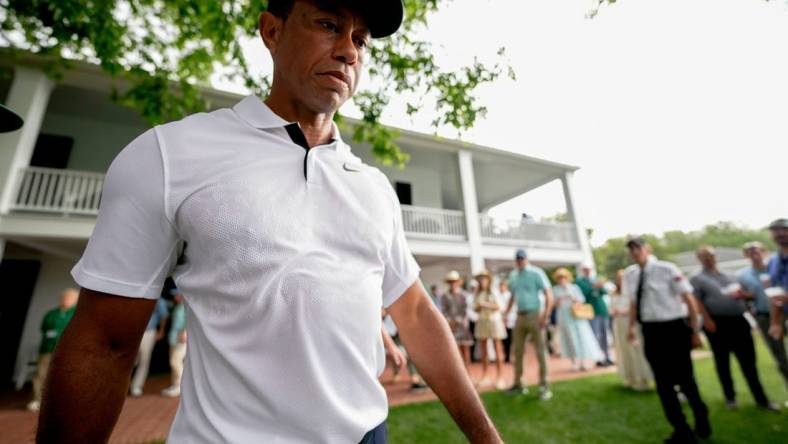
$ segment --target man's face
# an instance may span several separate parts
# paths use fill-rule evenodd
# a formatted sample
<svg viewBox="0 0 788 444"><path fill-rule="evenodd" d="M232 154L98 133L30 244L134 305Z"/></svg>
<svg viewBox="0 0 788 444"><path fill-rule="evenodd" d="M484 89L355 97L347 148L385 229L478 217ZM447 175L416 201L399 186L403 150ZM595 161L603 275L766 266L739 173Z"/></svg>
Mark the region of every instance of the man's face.
<svg viewBox="0 0 788 444"><path fill-rule="evenodd" d="M788 228L773 228L769 230L771 231L772 238L776 244L783 248L788 248Z"/></svg>
<svg viewBox="0 0 788 444"><path fill-rule="evenodd" d="M760 264L764 262L766 255L765 251L761 248L756 247L752 247L746 251L746 255L752 262L756 264Z"/></svg>
<svg viewBox="0 0 788 444"><path fill-rule="evenodd" d="M629 253L630 257L634 262L642 265L646 263L648 258L649 252L648 246L641 245L634 245L629 248Z"/></svg>
<svg viewBox="0 0 788 444"><path fill-rule="evenodd" d="M591 275L591 268L586 266L583 266L581 271L582 271L583 276L588 277L592 276Z"/></svg>
<svg viewBox="0 0 788 444"><path fill-rule="evenodd" d="M60 307L64 309L68 309L75 305L78 299L78 292L71 290L66 290L61 295Z"/></svg>
<svg viewBox="0 0 788 444"><path fill-rule="evenodd" d="M716 266L716 256L714 250L709 248L705 248L698 251L697 257L700 262L705 269L714 269Z"/></svg>
<svg viewBox="0 0 788 444"><path fill-rule="evenodd" d="M295 2L290 13L284 21L269 15L268 19L276 20L280 23L279 32L274 35L268 33L263 25L265 19L261 17L261 34L273 56L276 87L282 87L295 103L317 113L333 113L353 95L356 90L363 65L367 57L367 49L370 39L370 33L359 15L344 7L332 8L319 7L315 2L303 0Z"/></svg>
<svg viewBox="0 0 788 444"><path fill-rule="evenodd" d="M525 258L517 257L515 260L517 268L520 269L524 268L527 262L527 261Z"/></svg>

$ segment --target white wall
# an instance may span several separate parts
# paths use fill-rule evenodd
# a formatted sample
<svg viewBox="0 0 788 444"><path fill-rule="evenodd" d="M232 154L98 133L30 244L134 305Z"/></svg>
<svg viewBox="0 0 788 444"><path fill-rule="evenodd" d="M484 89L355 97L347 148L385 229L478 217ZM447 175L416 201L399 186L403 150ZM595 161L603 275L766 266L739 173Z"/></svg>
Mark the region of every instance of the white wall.
<svg viewBox="0 0 788 444"><path fill-rule="evenodd" d="M68 167L70 169L105 173L113 159L122 148L147 129L146 127L137 123L129 124L124 124L53 113L47 113L42 126L42 132L51 134L69 136L74 138L74 143L69 160Z"/></svg>
<svg viewBox="0 0 788 444"><path fill-rule="evenodd" d="M41 321L46 312L56 307L59 303L61 293L64 288L77 287L70 275L71 268L75 265L75 261L48 255L40 255L41 267L31 300L23 330L16 362L17 369L27 361L31 352L37 350L41 340L40 327Z"/></svg>
<svg viewBox="0 0 788 444"><path fill-rule="evenodd" d="M353 143L351 137L343 134L343 138L352 146L352 151L366 163L380 169L389 179L392 184L397 181L411 183L413 205L424 207L458 209L462 199L452 195L459 195L459 178L456 154L402 146L403 151L411 154L411 158L404 170L394 166L385 166L376 161L371 153L371 147L366 144L359 144ZM447 194L449 197L448 207L446 200ZM448 180L449 185L444 184Z"/></svg>
<svg viewBox="0 0 788 444"><path fill-rule="evenodd" d="M426 168L418 166L410 166L403 170L396 168L380 166L381 171L388 177L391 183L398 182L410 183L412 191L412 205L424 207L437 208L442 208L442 198L440 190L440 177L430 170Z"/></svg>

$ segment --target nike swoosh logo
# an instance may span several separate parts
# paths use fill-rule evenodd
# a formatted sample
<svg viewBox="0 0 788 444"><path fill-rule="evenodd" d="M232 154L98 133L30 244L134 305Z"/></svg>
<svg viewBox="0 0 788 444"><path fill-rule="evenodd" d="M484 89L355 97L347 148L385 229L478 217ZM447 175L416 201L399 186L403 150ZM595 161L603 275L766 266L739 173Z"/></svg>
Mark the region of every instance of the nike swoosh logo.
<svg viewBox="0 0 788 444"><path fill-rule="evenodd" d="M343 169L350 172L360 172L360 165L356 165L349 163L344 163L343 165Z"/></svg>

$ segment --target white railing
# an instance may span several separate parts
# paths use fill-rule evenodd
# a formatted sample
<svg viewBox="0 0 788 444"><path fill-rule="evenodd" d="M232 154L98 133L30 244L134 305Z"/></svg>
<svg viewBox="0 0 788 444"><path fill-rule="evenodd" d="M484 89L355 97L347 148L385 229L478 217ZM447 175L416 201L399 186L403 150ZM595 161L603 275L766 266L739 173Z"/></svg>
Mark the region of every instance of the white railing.
<svg viewBox="0 0 788 444"><path fill-rule="evenodd" d="M10 210L71 215L97 216L99 207L105 174L81 171L33 167L28 167L21 171L17 194ZM479 215L481 234L483 242L493 244L522 245L539 245L548 248L577 248L578 244L574 226L570 223L524 223L520 221L504 221L493 219L486 215ZM467 240L466 223L464 211L402 205L403 228L409 237L430 240L463 241Z"/></svg>
<svg viewBox="0 0 788 444"><path fill-rule="evenodd" d="M21 171L18 190L15 200L11 207L12 210L51 213L57 213L63 215L80 215L97 216L105 174L71 170L36 167L27 167Z"/></svg>
<svg viewBox="0 0 788 444"><path fill-rule="evenodd" d="M462 240L466 239L466 228L464 215L463 211L402 205L403 227L405 232L412 237L421 237L430 239L451 240Z"/></svg>
<svg viewBox="0 0 788 444"><path fill-rule="evenodd" d="M574 223L545 223L514 221L502 221L494 219L486 215L480 215L480 227L482 238L487 243L504 243L523 242L559 248L576 248L578 244Z"/></svg>

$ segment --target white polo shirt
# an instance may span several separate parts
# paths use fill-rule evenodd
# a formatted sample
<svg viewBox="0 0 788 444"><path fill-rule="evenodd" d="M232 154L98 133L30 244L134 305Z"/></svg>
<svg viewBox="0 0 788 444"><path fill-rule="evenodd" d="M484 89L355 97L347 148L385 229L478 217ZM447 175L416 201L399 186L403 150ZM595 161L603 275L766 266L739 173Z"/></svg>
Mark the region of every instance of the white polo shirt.
<svg viewBox="0 0 788 444"><path fill-rule="evenodd" d="M688 310L681 295L687 293L692 293L693 289L687 279L674 263L659 260L653 255L648 258L644 269L645 277L643 292L640 306L642 322L656 322L687 318ZM626 268L622 283L622 295L635 302L641 270L640 265L634 264Z"/></svg>
<svg viewBox="0 0 788 444"><path fill-rule="evenodd" d="M256 97L248 97L232 108L198 114L152 129L137 138L118 155L108 171L97 224L83 257L71 273L83 288L130 297L158 299L165 278L171 274L186 298L189 329L188 348L180 405L167 442L212 443L355 443L387 417L387 397L377 378L384 367L385 357L380 332L380 308L390 306L417 278L419 269L406 244L397 197L386 177L377 169L363 164L342 141L335 126L335 142L306 150L293 142L283 127L287 124Z"/></svg>

